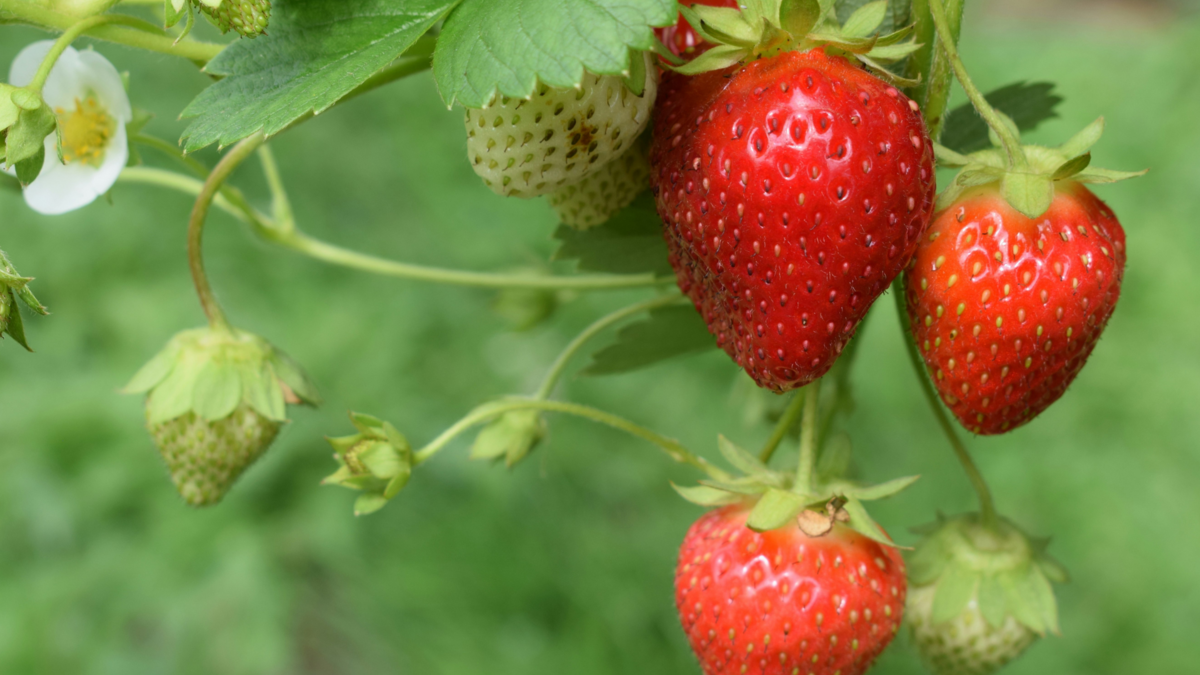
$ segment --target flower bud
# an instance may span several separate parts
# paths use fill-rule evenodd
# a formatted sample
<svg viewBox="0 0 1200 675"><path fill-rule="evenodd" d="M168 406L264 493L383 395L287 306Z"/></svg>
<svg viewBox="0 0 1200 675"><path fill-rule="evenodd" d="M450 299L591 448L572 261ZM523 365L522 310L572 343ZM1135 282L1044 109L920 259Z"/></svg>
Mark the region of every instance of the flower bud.
<svg viewBox="0 0 1200 675"><path fill-rule="evenodd" d="M526 457L546 435L547 430L545 422L539 410L526 409L511 411L503 414L482 429L472 447L470 455L471 459L497 460L503 457L506 465L510 468Z"/></svg>
<svg viewBox="0 0 1200 675"><path fill-rule="evenodd" d="M323 484L338 485L363 492L355 503L355 515L365 515L380 509L405 487L411 475L413 464L412 449L406 438L389 423L365 414L351 413L351 420L359 433L350 436L328 439L336 451L334 456L340 466L338 470L323 480Z"/></svg>

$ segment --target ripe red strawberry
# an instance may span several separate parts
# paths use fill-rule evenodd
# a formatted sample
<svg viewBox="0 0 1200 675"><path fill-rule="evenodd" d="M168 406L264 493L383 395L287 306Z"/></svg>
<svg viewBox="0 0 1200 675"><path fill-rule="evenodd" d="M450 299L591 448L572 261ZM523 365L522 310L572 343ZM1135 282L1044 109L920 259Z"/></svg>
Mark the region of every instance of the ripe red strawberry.
<svg viewBox="0 0 1200 675"><path fill-rule="evenodd" d="M938 212L906 277L908 310L914 337L943 400L963 425L977 434L999 434L1030 421L1062 395L1088 358L1117 303L1126 259L1124 231L1111 210L1080 183L1058 182L1050 209L1034 220L1022 215L1006 202L994 184L965 191L950 207Z"/></svg>
<svg viewBox="0 0 1200 675"><path fill-rule="evenodd" d="M932 212L935 189L932 151L918 106L894 88L846 60L819 49L787 53L688 78L673 74L665 75L656 110L650 174L678 282L700 311L720 344L760 385L780 392L807 384L827 372L872 303L909 262Z"/></svg>
<svg viewBox="0 0 1200 675"><path fill-rule="evenodd" d="M655 29L655 33L659 40L674 54L681 57L694 57L705 51L712 46L700 38L685 18L681 15L675 25ZM715 7L738 8L737 0L694 0L687 5L702 5Z"/></svg>
<svg viewBox="0 0 1200 675"><path fill-rule="evenodd" d="M760 534L746 527L748 505L735 505L708 512L691 527L682 546L675 578L677 608L690 643L706 675L746 673L761 675L861 675L887 646L900 626L906 595L905 566L897 550L871 540L839 523L825 537L808 537L795 523Z"/></svg>

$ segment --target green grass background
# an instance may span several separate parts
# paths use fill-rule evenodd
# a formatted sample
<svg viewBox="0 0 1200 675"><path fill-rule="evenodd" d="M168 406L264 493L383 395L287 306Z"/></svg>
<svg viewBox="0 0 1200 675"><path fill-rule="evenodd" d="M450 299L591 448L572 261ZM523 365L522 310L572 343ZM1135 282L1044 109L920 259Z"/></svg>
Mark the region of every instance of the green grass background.
<svg viewBox="0 0 1200 675"><path fill-rule="evenodd" d="M217 508L193 512L176 497L142 427L141 402L114 391L174 333L203 322L186 270L183 233L189 198L143 186L118 186L107 203L54 219L35 215L14 192L0 192L0 243L55 314L27 321L35 355L0 343L0 673L143 674L504 674L697 673L673 612L671 583L676 545L699 510L674 496L667 483L694 477L640 441L574 419L554 418L550 441L514 472L466 461L464 440L418 472L404 494L378 515L354 519L350 492L316 485L334 466L322 436L349 433L348 408L384 416L421 444L477 403L510 392L528 392L560 348L595 315L640 296L630 292L581 297L531 333L512 333L490 308L491 294L373 277L316 263L260 243L227 216L213 217L207 243L210 272L233 321L272 340L307 365L328 401L319 411L300 411L273 449ZM1056 143L1102 113L1110 129L1095 151L1097 164L1121 169L1153 168L1147 178L1098 189L1127 226L1130 258L1121 304L1094 356L1068 395L1035 422L1005 437L970 440L1005 512L1035 533L1054 535L1052 552L1073 571L1073 583L1060 589L1063 636L1042 641L1007 672L1093 675L1192 671L1200 612L1200 414L1200 230L1194 222L1200 179L1200 90L1195 85L1200 23L1177 18L1148 25L1043 25L976 14L968 19L963 55L985 89L1019 79L1053 80L1067 101L1033 139ZM528 265L549 255L554 218L543 202L504 201L484 189L465 161L461 116L446 111L426 74L363 97L275 141L302 227L328 240L410 261L482 270ZM920 473L917 486L874 509L879 521L909 544L908 526L973 507L971 493L923 401L903 353L889 298L866 330L856 374L858 409L847 421L864 479ZM563 393L651 425L711 457L719 431L753 446L769 433L765 425L746 425L729 396L736 369L714 352L627 376L570 380ZM98 48L131 75L134 102L159 114L151 131L172 139L181 129L174 116L205 82L187 63L99 44ZM897 675L922 671L901 637L874 672ZM0 26L0 65L38 33ZM253 161L234 178L262 203L263 185Z"/></svg>

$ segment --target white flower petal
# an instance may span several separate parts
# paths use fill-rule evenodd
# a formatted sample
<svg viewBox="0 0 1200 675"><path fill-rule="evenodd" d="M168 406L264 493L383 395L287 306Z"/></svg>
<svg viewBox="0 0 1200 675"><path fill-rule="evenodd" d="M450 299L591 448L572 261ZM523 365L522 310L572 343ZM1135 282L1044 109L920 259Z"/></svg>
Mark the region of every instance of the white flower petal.
<svg viewBox="0 0 1200 675"><path fill-rule="evenodd" d="M91 50L87 50L79 53L77 59L85 88L94 91L100 104L115 118L122 123L130 122L133 116L131 104L120 73L103 55ZM52 70L51 79L55 75Z"/></svg>
<svg viewBox="0 0 1200 675"><path fill-rule="evenodd" d="M53 45L54 40L44 40L32 43L20 51L11 64L8 81L14 86L23 87L29 84L33 79L38 69Z"/></svg>
<svg viewBox="0 0 1200 675"><path fill-rule="evenodd" d="M117 126L100 167L94 169L89 186L97 197L106 193L115 183L128 162L129 156L129 149L125 124L120 122Z"/></svg>
<svg viewBox="0 0 1200 675"><path fill-rule="evenodd" d="M111 188L128 158L128 149L124 125L119 125L104 161L99 168L81 163L63 164L57 156L57 140L55 134L46 138L46 159L42 171L36 179L23 190L27 204L34 210L45 215L59 215L78 209L91 203Z"/></svg>

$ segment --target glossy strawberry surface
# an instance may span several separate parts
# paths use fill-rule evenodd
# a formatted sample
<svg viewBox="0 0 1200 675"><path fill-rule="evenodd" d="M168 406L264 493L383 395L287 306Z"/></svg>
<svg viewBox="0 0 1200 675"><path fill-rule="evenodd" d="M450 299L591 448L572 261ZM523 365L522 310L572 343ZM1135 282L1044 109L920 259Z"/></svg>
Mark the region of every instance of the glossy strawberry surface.
<svg viewBox="0 0 1200 675"><path fill-rule="evenodd" d="M888 645L901 624L906 592L905 566L897 550L875 542L839 524L830 534L815 539L806 535L795 524L760 534L745 526L749 507L736 505L709 512L692 525L682 545L675 579L677 608L687 637L705 675L751 673L758 675L861 675Z"/></svg>
<svg viewBox="0 0 1200 675"><path fill-rule="evenodd" d="M650 178L679 286L692 299L720 344L760 385L780 392L802 386L826 373L870 306L909 262L931 214L935 192L933 155L917 105L892 87L844 59L819 50L793 52L694 77L665 75L656 111Z"/></svg>
<svg viewBox="0 0 1200 675"><path fill-rule="evenodd" d="M942 400L965 427L977 434L998 434L1025 424L1063 395L1092 352L1118 301L1126 258L1124 231L1112 211L1083 185L1059 182L1049 211L1033 220L1012 209L994 187L977 187L937 214L906 277L908 311L914 336Z"/></svg>
<svg viewBox="0 0 1200 675"><path fill-rule="evenodd" d="M687 20L681 15L675 25L655 29L655 33L659 40L675 55L686 58L694 58L711 46L700 38ZM684 4L691 5L704 5L716 7L738 8L737 0L694 0Z"/></svg>

